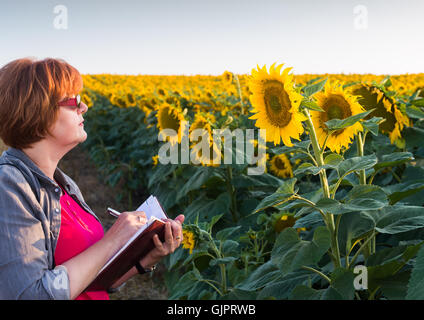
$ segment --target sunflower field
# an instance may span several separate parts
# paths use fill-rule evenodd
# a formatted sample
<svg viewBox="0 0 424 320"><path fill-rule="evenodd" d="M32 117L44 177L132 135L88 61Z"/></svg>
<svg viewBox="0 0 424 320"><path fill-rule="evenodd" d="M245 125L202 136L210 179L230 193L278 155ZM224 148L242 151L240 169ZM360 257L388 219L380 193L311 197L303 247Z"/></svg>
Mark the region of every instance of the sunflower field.
<svg viewBox="0 0 424 320"><path fill-rule="evenodd" d="M273 64L270 68L257 66L249 75L238 75L227 71L221 76L148 76L84 75L83 101L90 107L84 121L88 137L83 146L111 185L119 185L121 192L117 196L131 211L139 205L132 200L136 196L153 194L158 197L170 217L185 213L183 245L164 261L167 269L166 280L170 299L424 299L424 198L424 74L410 74L397 76L314 74L295 75L282 65ZM249 129L256 129L245 147L252 146L259 155L260 144L259 129L266 129L265 157L261 159L265 173L249 175L249 158L231 141L232 161L218 163L209 160L221 155L223 141L211 139L214 131L219 129L245 133ZM191 163L161 163L158 150L169 141L182 155L185 147L182 141L196 129L202 129L208 134L203 137L210 149L196 151L192 145L188 151L194 155ZM172 129L179 134L168 141L160 141L159 134L163 129ZM183 121L191 124L188 133L183 130Z"/></svg>

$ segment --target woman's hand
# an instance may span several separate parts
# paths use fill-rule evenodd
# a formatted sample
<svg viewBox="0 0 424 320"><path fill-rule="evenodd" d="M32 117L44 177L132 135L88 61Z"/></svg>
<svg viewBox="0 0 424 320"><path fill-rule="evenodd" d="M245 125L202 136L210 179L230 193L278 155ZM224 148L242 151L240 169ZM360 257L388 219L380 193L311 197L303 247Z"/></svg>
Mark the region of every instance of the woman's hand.
<svg viewBox="0 0 424 320"><path fill-rule="evenodd" d="M161 242L158 235L154 235L153 239L155 246L139 263L145 268L150 268L158 262L164 257L172 253L180 246L183 239L182 230L182 224L185 218L184 215L180 215L175 218L175 220L169 219L166 220L165 229L165 241Z"/></svg>
<svg viewBox="0 0 424 320"><path fill-rule="evenodd" d="M133 211L131 212L122 212L121 214L107 232L104 237L104 240L110 241L116 245L116 249L120 248L134 235L137 230L147 222L146 214L142 211Z"/></svg>

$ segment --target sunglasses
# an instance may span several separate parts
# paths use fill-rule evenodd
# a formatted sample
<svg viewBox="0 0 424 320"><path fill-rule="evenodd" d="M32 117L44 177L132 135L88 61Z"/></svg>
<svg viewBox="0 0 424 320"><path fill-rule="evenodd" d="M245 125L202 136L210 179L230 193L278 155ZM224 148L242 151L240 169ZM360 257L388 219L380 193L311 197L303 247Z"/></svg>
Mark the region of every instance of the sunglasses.
<svg viewBox="0 0 424 320"><path fill-rule="evenodd" d="M59 102L58 105L59 106L63 106L74 107L71 109L76 109L80 110L81 108L81 97L78 93L75 98L70 98Z"/></svg>

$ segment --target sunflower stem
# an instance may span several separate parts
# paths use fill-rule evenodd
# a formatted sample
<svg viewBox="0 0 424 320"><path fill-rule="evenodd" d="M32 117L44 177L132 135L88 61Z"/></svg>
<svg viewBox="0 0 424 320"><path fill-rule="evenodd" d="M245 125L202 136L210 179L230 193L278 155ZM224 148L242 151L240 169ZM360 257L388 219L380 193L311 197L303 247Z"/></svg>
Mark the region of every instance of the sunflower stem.
<svg viewBox="0 0 424 320"><path fill-rule="evenodd" d="M364 140L360 131L357 135L357 140L356 138L357 144L357 152L358 156L363 157L364 155ZM359 172L360 184L364 185L366 184L366 180L365 169L361 169L363 170L359 170Z"/></svg>
<svg viewBox="0 0 424 320"><path fill-rule="evenodd" d="M235 189L232 182L233 179L232 168L230 165L226 167L226 181L228 193L230 194L231 198L231 212L233 220L233 222L237 222L238 220L237 210L236 193Z"/></svg>
<svg viewBox="0 0 424 320"><path fill-rule="evenodd" d="M311 271L319 275L329 283L331 284L331 279L323 273L311 267L306 266L302 266L301 268L306 270Z"/></svg>
<svg viewBox="0 0 424 320"><path fill-rule="evenodd" d="M241 108L241 114L244 114L244 107L242 95L241 88L238 76L236 75L238 74L234 74L234 78L236 82L238 92L240 100Z"/></svg>
<svg viewBox="0 0 424 320"><path fill-rule="evenodd" d="M326 213L326 225L330 232L331 238L331 250L334 257L334 263L336 268L341 266L341 261L339 249L337 236L338 228L338 222L336 226L334 219L334 215L330 213ZM323 152L324 150L321 149L311 117L309 112L306 108L302 110L307 118L306 123L308 127L308 131L310 136L315 158L318 166L322 167L324 165ZM324 197L330 198L330 193L328 181L325 169L322 169L319 174L320 176L320 180L323 191Z"/></svg>
<svg viewBox="0 0 424 320"><path fill-rule="evenodd" d="M364 145L365 141L366 133L362 137L362 133L358 131L356 142L357 140L357 153L360 157L364 156ZM370 235L370 236L366 243L367 243L367 252L368 256L374 253L375 253L375 235L374 233ZM367 184L366 178L365 169L361 169L363 170L359 170L359 182L362 186L363 185Z"/></svg>

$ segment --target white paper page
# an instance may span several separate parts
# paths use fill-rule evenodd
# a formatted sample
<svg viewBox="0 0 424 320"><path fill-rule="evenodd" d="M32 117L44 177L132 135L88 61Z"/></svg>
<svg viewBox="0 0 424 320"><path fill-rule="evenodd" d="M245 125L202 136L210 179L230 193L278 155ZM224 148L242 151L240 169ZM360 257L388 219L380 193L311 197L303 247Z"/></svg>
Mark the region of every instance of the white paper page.
<svg viewBox="0 0 424 320"><path fill-rule="evenodd" d="M155 197L151 195L142 205L138 207L136 211L144 211L146 214L147 219L149 219L153 216L154 216L160 219L167 219L167 218L160 205L156 197Z"/></svg>
<svg viewBox="0 0 424 320"><path fill-rule="evenodd" d="M148 202L148 204L152 213L152 216L154 216L160 219L167 219L167 218L161 206L156 197L153 196L152 198L149 197L146 202Z"/></svg>
<svg viewBox="0 0 424 320"><path fill-rule="evenodd" d="M148 221L152 215L153 217L152 210L151 211L150 207L148 202L153 198L152 194L148 199L139 206L135 211L144 211L146 215L147 219Z"/></svg>

